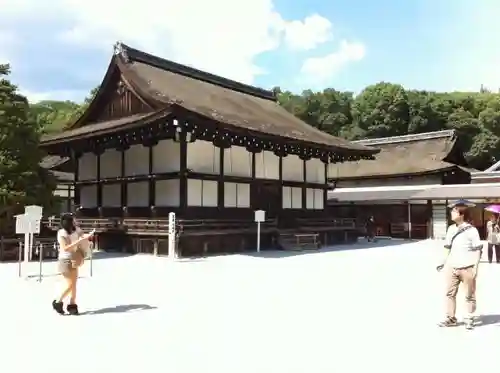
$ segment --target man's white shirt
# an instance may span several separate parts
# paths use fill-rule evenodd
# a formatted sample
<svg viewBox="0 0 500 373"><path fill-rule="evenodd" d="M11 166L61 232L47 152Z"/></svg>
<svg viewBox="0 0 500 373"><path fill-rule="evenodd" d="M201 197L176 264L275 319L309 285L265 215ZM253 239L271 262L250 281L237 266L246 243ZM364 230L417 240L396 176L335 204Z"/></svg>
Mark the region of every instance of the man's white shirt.
<svg viewBox="0 0 500 373"><path fill-rule="evenodd" d="M446 234L445 245L446 248L451 248L450 253L447 259L447 264L454 268L463 268L477 264L477 259L478 251L483 249L483 244L480 239L479 233L477 229L468 223L463 223L459 226L453 224L449 226ZM465 229L466 227L467 229L460 233L452 240L452 239L459 230Z"/></svg>

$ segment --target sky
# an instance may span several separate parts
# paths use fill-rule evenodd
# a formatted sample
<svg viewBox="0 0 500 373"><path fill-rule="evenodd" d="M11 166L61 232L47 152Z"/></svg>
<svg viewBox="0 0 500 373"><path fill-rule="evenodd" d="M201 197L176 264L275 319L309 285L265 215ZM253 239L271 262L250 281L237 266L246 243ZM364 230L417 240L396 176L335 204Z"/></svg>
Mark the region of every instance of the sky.
<svg viewBox="0 0 500 373"><path fill-rule="evenodd" d="M265 88L280 87L297 93L305 89L319 90L330 88L358 93L368 85L383 81L403 84L404 88L444 91L477 91L482 85L495 91L500 88L500 0L183 0L0 0L0 63L10 62L13 81L32 102L47 99L82 100L94 86L99 85L112 55L115 42L120 41L141 50L229 78Z"/></svg>

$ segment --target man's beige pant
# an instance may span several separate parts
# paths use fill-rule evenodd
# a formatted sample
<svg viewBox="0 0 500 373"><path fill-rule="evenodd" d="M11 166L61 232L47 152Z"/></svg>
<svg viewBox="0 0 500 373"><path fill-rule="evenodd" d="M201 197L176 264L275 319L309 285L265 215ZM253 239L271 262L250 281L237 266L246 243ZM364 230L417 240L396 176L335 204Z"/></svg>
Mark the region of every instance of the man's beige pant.
<svg viewBox="0 0 500 373"><path fill-rule="evenodd" d="M455 317L456 311L456 296L461 282L464 287L468 315L473 315L476 310L476 277L473 272L473 267L469 267L467 268L452 268L448 270L447 277L447 316L451 317Z"/></svg>

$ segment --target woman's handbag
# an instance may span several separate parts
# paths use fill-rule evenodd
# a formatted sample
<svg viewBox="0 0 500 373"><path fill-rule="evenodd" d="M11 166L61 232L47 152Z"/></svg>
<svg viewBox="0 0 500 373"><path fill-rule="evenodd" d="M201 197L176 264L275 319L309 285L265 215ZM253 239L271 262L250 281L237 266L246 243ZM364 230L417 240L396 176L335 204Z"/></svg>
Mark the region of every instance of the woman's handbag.
<svg viewBox="0 0 500 373"><path fill-rule="evenodd" d="M82 266L84 262L84 258L85 256L83 251L81 248L77 248L77 250L73 253L71 261L73 269L74 268L78 268Z"/></svg>
<svg viewBox="0 0 500 373"><path fill-rule="evenodd" d="M88 253L90 249L90 242L87 238L79 243L76 251L74 252L71 260L73 268L77 268L81 267L84 263L84 259L88 256ZM82 231L78 228L78 235L80 238L84 235Z"/></svg>

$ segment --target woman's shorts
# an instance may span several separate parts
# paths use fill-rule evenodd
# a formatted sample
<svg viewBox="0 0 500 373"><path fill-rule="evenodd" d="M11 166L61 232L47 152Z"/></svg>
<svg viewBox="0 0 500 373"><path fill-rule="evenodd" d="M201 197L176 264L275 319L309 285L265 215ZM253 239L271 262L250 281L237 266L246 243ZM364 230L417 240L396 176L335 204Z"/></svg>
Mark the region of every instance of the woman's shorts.
<svg viewBox="0 0 500 373"><path fill-rule="evenodd" d="M75 270L75 268L74 268L71 260L69 259L62 259L58 260L58 270L62 275L66 275L71 273L71 272Z"/></svg>

